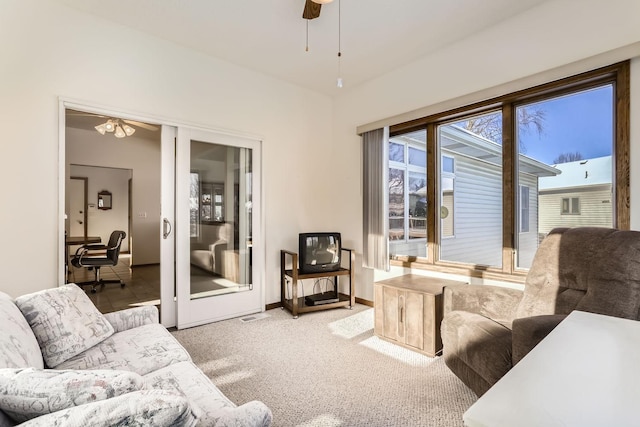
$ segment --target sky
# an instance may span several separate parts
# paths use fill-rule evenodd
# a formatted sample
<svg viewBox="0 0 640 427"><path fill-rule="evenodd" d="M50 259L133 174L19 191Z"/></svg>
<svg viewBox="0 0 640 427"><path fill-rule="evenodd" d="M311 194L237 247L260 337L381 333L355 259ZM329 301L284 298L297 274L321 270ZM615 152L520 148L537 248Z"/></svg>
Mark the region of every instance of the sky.
<svg viewBox="0 0 640 427"><path fill-rule="evenodd" d="M584 159L606 156L612 154L613 138L613 89L612 85L608 85L586 91L537 103L531 105L541 109L545 112L545 119L543 123L543 131L540 136L534 129L519 136L526 150L525 155L548 164L553 164L553 160L560 154L579 152Z"/></svg>

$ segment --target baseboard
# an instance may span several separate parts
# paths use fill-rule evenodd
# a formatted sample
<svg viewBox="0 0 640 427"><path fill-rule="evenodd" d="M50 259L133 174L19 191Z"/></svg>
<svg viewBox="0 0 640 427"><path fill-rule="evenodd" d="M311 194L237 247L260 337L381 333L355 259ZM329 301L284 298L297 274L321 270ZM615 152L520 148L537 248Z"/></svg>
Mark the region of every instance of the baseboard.
<svg viewBox="0 0 640 427"><path fill-rule="evenodd" d="M374 305L373 301L371 301L356 297L355 300L356 303L364 305L371 307L374 307Z"/></svg>
<svg viewBox="0 0 640 427"><path fill-rule="evenodd" d="M281 302L277 302L275 303L268 304L265 306L265 310L269 310L277 308L282 307L282 303Z"/></svg>

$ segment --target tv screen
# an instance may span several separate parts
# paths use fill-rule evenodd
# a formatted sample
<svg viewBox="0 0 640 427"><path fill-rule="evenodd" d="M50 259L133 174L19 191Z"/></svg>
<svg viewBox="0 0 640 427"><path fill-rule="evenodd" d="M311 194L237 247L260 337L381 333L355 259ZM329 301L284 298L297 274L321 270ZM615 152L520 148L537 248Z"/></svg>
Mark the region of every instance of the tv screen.
<svg viewBox="0 0 640 427"><path fill-rule="evenodd" d="M299 271L302 273L311 273L327 271L336 271L340 269L341 253L341 237L340 233L334 232L318 232L314 233L299 233Z"/></svg>

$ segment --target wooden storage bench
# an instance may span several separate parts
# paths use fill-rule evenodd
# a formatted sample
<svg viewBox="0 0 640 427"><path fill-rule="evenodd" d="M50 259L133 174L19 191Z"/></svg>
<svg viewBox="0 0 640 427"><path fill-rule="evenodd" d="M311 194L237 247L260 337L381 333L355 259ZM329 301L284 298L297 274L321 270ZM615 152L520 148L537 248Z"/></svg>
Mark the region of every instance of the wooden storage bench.
<svg viewBox="0 0 640 427"><path fill-rule="evenodd" d="M374 283L374 310L375 316L374 333L381 338L432 357L436 356L442 349L440 329L443 313L443 306L442 295L444 286L454 286L465 285L465 282L441 279L412 274L408 274Z"/></svg>

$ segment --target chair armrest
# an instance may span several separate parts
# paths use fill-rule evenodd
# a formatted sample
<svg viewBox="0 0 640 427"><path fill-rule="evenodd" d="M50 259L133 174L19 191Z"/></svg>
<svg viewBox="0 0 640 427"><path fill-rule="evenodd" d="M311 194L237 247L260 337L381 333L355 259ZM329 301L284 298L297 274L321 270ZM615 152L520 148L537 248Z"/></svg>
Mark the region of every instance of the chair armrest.
<svg viewBox="0 0 640 427"><path fill-rule="evenodd" d="M143 390L100 401L84 404L37 417L20 424L21 427L41 427L59 426L72 427L130 425L176 426L195 426L200 412L199 408L192 407L184 396L161 390Z"/></svg>
<svg viewBox="0 0 640 427"><path fill-rule="evenodd" d="M155 324L159 323L159 314L156 306L141 306L132 308L104 314L104 316L113 327L115 332L118 332L131 329L148 324Z"/></svg>
<svg viewBox="0 0 640 427"><path fill-rule="evenodd" d="M103 250L108 248L107 246L101 243L97 243L93 244L86 244L81 247L84 248L88 250Z"/></svg>
<svg viewBox="0 0 640 427"><path fill-rule="evenodd" d="M567 315L541 315L539 316L526 317L513 320L512 328L512 362L514 366L517 363L551 332L561 321L565 319Z"/></svg>
<svg viewBox="0 0 640 427"><path fill-rule="evenodd" d="M518 305L523 295L522 291L518 289L508 288L499 286L479 285L463 285L457 286L445 287L443 296L444 304L444 315L452 311L460 310L478 314L510 327L510 324L515 316Z"/></svg>

